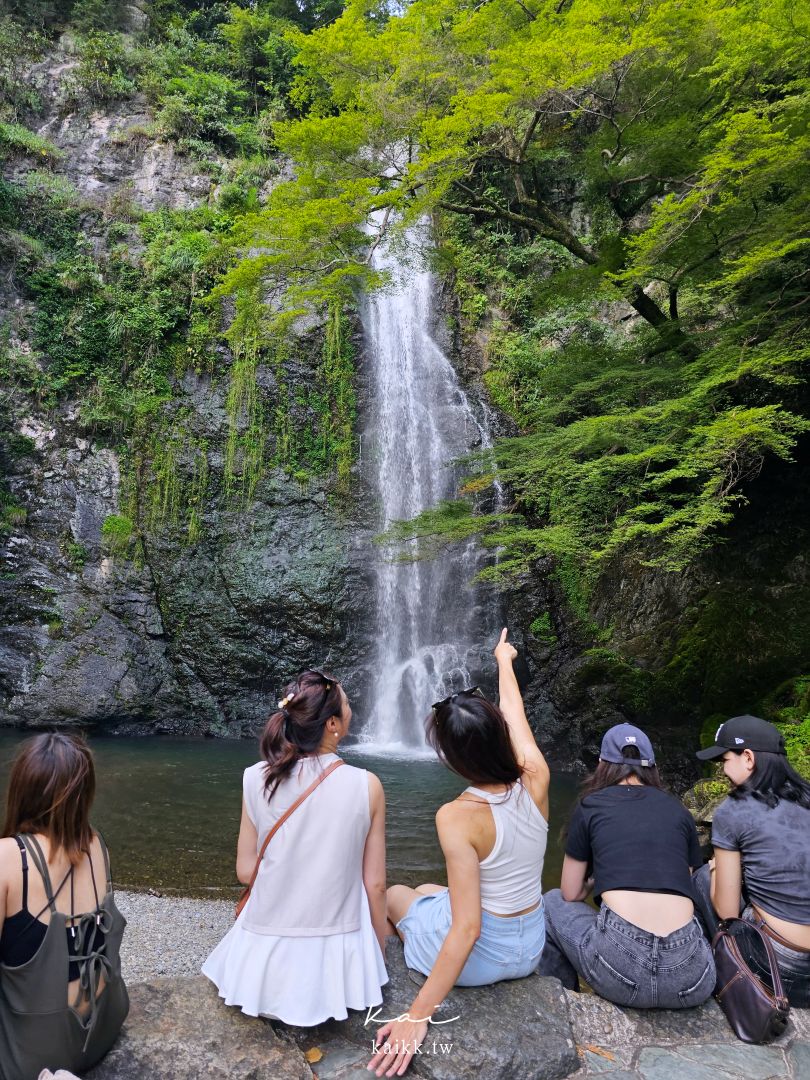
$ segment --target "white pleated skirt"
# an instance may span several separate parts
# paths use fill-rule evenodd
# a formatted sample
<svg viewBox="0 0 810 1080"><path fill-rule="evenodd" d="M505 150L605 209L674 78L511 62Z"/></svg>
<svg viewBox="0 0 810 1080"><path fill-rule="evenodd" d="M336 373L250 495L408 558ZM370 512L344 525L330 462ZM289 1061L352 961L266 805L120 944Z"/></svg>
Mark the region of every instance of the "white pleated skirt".
<svg viewBox="0 0 810 1080"><path fill-rule="evenodd" d="M272 1018L294 1026L311 1027L332 1018L342 1020L348 1017L348 1009L364 1010L382 1003L382 988L388 981L384 958L373 930L367 898L363 891L361 905L361 927L349 933L310 937L277 936L251 932L242 926L246 907L231 929L205 961L201 970L217 987L220 996L228 1006L238 1006L246 1015Z"/></svg>

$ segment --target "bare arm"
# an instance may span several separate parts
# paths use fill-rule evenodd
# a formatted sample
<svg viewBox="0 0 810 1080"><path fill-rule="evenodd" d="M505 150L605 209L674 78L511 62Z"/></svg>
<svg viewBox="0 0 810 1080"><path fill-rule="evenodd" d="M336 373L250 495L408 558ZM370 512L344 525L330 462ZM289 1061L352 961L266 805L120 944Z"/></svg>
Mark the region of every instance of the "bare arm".
<svg viewBox="0 0 810 1080"><path fill-rule="evenodd" d="M377 1032L376 1045L388 1044L389 1054L380 1048L368 1065L379 1077L385 1071L387 1075L402 1074L427 1033L427 1022L455 984L480 934L481 926L480 873L478 855L466 826L469 818L460 816L457 808L449 803L441 808L436 816L437 831L446 860L452 917L451 927L427 979L408 1010L408 1019L389 1022Z"/></svg>
<svg viewBox="0 0 810 1080"><path fill-rule="evenodd" d="M363 859L363 881L369 903L372 924L383 954L385 950L386 910L386 865L385 842L385 797L382 785L377 776L368 772L369 799L371 822L365 845Z"/></svg>
<svg viewBox="0 0 810 1080"><path fill-rule="evenodd" d="M537 744L526 716L523 701L513 669L513 662L517 655L517 651L506 639L508 630L504 628L494 652L498 667L499 683L500 707L509 728L512 745L520 767L530 773L539 783L540 795L547 797L550 775L547 763ZM544 816L548 816L547 806Z"/></svg>
<svg viewBox="0 0 810 1080"><path fill-rule="evenodd" d="M716 848L714 854L714 862L715 868L711 878L711 899L718 916L722 919L739 917L742 895L742 865L740 852Z"/></svg>
<svg viewBox="0 0 810 1080"><path fill-rule="evenodd" d="M237 879L245 885L249 884L257 861L258 834L256 828L248 815L245 803L243 798L242 807L242 813L237 848L236 871Z"/></svg>
<svg viewBox="0 0 810 1080"><path fill-rule="evenodd" d="M587 877L587 863L573 858L565 854L561 878L561 892L564 900L571 902L586 900L593 886L593 881Z"/></svg>

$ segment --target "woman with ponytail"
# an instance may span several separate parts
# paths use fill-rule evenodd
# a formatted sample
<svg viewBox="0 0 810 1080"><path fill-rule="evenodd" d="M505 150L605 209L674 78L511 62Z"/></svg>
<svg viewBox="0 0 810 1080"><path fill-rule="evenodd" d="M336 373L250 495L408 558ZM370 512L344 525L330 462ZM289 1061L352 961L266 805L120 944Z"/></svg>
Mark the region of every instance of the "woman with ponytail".
<svg viewBox="0 0 810 1080"><path fill-rule="evenodd" d="M214 982L226 1004L238 1006L246 1015L270 1017L297 1026L314 1026L331 1018L347 1019L349 1009L365 1009L382 1003L381 987L387 982L384 955L386 916L384 797L382 785L375 775L342 762L335 751L350 727L351 709L343 689L332 676L306 669L287 687L276 712L270 716L260 742L262 760L244 771L243 800L236 866L238 880L248 885L268 834L284 818L263 854L248 900L233 927L204 963L202 972ZM310 792L289 815L285 816L306 791Z"/></svg>

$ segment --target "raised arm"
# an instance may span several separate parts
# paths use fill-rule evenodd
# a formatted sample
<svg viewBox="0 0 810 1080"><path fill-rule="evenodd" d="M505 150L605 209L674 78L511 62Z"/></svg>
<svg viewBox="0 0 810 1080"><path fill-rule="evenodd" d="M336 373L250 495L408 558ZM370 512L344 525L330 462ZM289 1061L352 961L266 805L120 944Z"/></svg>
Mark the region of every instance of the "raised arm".
<svg viewBox="0 0 810 1080"><path fill-rule="evenodd" d="M368 773L369 799L371 822L364 849L362 872L364 886L368 898L372 924L383 954L385 953L386 913L386 867L385 844L385 799L383 787L378 777L372 773Z"/></svg>
<svg viewBox="0 0 810 1080"><path fill-rule="evenodd" d="M518 654L513 645L506 640L508 631L505 627L493 652L498 664L500 707L509 728L513 748L520 766L548 783L549 774L548 765L536 742L525 713L523 702L513 668L513 662Z"/></svg>

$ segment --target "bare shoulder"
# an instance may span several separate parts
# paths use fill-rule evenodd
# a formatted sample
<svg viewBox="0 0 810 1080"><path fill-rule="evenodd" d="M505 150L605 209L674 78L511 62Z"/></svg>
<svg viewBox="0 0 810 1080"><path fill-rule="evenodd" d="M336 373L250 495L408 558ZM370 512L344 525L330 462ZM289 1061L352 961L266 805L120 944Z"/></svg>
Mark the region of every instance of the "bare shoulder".
<svg viewBox="0 0 810 1080"><path fill-rule="evenodd" d="M14 838L9 837L0 839L0 882L8 881L15 872L19 873L21 865L21 861L20 850Z"/></svg>
<svg viewBox="0 0 810 1080"><path fill-rule="evenodd" d="M441 806L436 813L435 818L436 826L439 834L458 831L469 832L482 814L487 814L489 810L488 804L470 800L454 800Z"/></svg>
<svg viewBox="0 0 810 1080"><path fill-rule="evenodd" d="M379 777L373 773L367 770L367 779L370 802L372 806L384 804L385 800L384 789Z"/></svg>
<svg viewBox="0 0 810 1080"><path fill-rule="evenodd" d="M370 791L383 791L383 786L378 776L374 772L367 771L368 782Z"/></svg>
<svg viewBox="0 0 810 1080"><path fill-rule="evenodd" d="M104 850L107 846L100 833L95 829L93 829L90 850L93 856L102 855Z"/></svg>

